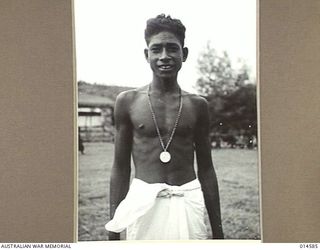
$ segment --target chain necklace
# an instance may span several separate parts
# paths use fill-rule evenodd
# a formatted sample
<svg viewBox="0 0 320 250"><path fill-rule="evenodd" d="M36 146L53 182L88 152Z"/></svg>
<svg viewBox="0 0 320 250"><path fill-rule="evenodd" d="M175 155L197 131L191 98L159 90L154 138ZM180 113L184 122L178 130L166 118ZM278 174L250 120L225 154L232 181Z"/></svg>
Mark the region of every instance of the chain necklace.
<svg viewBox="0 0 320 250"><path fill-rule="evenodd" d="M168 141L166 145L165 145L159 129L159 127L156 120L156 116L151 103L150 92L150 86L149 84L148 91L148 101L152 117L154 123L160 142L161 146L163 150L160 154L160 161L164 163L168 163L171 159L171 155L167 150L172 140L176 130L181 114L183 104L182 99L181 90L179 87L179 97L180 101L179 108L175 122L170 136Z"/></svg>

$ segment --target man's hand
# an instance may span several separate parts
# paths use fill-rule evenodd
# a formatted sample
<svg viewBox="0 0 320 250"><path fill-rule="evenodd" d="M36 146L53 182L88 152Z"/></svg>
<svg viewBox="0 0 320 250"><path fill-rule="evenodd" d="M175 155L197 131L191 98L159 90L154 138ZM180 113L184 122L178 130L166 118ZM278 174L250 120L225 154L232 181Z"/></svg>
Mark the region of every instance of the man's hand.
<svg viewBox="0 0 320 250"><path fill-rule="evenodd" d="M120 240L120 234L119 233L109 232L109 240Z"/></svg>
<svg viewBox="0 0 320 250"><path fill-rule="evenodd" d="M213 239L224 239L224 235L223 232L222 227L220 224L219 226L213 229L212 238Z"/></svg>

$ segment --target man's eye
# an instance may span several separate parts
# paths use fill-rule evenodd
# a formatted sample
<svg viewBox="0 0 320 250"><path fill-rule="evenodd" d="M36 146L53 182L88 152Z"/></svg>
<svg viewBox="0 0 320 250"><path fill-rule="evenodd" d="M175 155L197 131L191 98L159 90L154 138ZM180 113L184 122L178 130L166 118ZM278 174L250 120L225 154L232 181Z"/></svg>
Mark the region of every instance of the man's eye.
<svg viewBox="0 0 320 250"><path fill-rule="evenodd" d="M159 53L160 51L160 49L158 48L151 48L151 51L154 53Z"/></svg>
<svg viewBox="0 0 320 250"><path fill-rule="evenodd" d="M168 51L172 52L176 52L180 49L179 48L175 47L170 47L169 46Z"/></svg>

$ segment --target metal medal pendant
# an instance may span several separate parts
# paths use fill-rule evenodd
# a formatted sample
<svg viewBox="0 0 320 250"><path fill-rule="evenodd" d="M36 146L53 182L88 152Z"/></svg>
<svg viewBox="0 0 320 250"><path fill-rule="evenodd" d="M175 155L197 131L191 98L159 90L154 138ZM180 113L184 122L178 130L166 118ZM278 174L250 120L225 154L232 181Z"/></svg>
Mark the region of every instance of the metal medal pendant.
<svg viewBox="0 0 320 250"><path fill-rule="evenodd" d="M161 162L166 163L167 163L171 160L171 156L169 152L165 151L163 151L162 153L161 151L160 158Z"/></svg>

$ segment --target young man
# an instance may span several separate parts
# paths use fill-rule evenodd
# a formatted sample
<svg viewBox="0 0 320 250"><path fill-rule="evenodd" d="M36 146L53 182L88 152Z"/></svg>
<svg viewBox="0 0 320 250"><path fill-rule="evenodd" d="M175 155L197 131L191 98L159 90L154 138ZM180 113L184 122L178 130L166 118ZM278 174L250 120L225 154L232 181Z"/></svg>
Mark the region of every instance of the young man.
<svg viewBox="0 0 320 250"><path fill-rule="evenodd" d="M203 217L205 206L208 213L213 234L212 238L219 239L223 238L221 223L219 195L216 175L212 163L209 139L209 121L207 103L202 97L182 91L177 83L177 76L183 62L187 59L188 49L184 47L185 27L179 20L164 15L160 15L147 21L145 36L146 43L145 56L153 72L153 79L149 85L133 90L122 92L117 98L115 106L115 120L116 130L114 162L111 175L110 194L110 215L113 219L106 225L110 240L119 239L119 233L127 228L127 239L173 240L182 239L208 239ZM129 188L130 175L131 169L130 163L131 153L135 167L135 176ZM197 158L197 176L194 168L194 150Z"/></svg>

